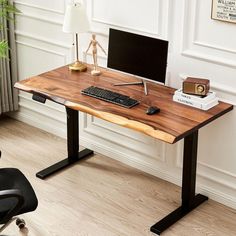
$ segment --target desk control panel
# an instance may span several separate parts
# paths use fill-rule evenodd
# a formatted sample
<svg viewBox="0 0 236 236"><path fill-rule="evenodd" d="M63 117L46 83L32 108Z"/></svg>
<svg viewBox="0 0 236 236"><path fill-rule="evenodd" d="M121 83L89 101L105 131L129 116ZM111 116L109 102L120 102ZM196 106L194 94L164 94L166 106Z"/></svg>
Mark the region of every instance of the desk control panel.
<svg viewBox="0 0 236 236"><path fill-rule="evenodd" d="M39 95L34 93L32 97L32 99L36 101L41 103L45 103L46 102L46 98L43 97Z"/></svg>
<svg viewBox="0 0 236 236"><path fill-rule="evenodd" d="M131 98L128 96L118 93L105 89L93 86L91 86L81 91L82 94L86 95L102 100L115 104L121 106L128 108L130 108L134 106L139 104L139 101L136 100Z"/></svg>

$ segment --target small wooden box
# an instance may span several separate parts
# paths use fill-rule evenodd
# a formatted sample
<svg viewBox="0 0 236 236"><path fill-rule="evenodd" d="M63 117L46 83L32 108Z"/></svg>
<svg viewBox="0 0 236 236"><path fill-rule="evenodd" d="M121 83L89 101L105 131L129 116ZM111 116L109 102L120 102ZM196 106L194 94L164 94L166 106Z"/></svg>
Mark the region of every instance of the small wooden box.
<svg viewBox="0 0 236 236"><path fill-rule="evenodd" d="M196 95L203 96L207 95L208 91L209 93L210 85L210 81L207 79L195 78L189 77L183 81L183 91L184 93Z"/></svg>

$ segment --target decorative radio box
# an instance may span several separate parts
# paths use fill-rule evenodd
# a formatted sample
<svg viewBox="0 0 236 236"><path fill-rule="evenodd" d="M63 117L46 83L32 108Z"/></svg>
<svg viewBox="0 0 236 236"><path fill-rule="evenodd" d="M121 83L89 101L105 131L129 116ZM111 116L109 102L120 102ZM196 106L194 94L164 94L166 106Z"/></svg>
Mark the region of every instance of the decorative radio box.
<svg viewBox="0 0 236 236"><path fill-rule="evenodd" d="M206 96L208 94L210 87L210 81L208 79L204 79L188 77L188 78L183 81L183 92L188 94L192 94L202 96Z"/></svg>

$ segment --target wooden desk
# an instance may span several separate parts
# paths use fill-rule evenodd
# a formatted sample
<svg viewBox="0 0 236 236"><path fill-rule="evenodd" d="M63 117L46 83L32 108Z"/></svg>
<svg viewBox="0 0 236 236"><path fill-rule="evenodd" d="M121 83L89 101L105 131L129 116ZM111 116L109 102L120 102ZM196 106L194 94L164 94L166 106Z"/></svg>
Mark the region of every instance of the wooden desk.
<svg viewBox="0 0 236 236"><path fill-rule="evenodd" d="M102 75L95 77L90 75L91 69L89 65L87 72L79 72L69 71L67 65L31 78L16 83L14 87L33 94L33 98L41 103L48 99L65 106L67 113L67 126L68 158L57 163L37 173L36 176L43 179L59 170L72 164L93 153L93 151L86 149L78 153L79 144L78 129L78 111L82 111L97 117L108 121L143 133L165 142L170 143L174 143L184 138L183 176L182 183L182 205L160 221L151 227L151 231L158 234L162 232L200 204L209 198L200 194L195 195L198 135L198 130L202 127L233 109L232 105L223 102L207 111L204 111L180 104L171 100L175 89L151 83L148 84L149 95L145 96L141 86L116 87L112 84L123 82L130 82L136 80L131 76L124 75L107 69L102 69ZM90 97L81 94L81 90L92 85L104 88L128 95L140 101L140 104L130 109L125 108ZM145 112L150 105L157 106L161 109L160 113L150 116L146 115Z"/></svg>

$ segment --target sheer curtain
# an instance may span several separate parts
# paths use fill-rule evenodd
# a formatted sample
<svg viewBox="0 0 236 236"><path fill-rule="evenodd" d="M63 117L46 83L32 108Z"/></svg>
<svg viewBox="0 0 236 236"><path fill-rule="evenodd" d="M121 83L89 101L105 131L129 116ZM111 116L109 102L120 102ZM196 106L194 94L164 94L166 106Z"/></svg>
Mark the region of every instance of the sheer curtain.
<svg viewBox="0 0 236 236"><path fill-rule="evenodd" d="M4 19L0 19L0 20L4 26L3 29L0 29L0 41L5 40L9 41L10 48L9 55L9 59L0 58L0 114L11 111L16 111L18 108L18 95L16 89L12 88L17 80L17 73L16 52L15 38L14 29L14 22L8 22ZM10 0L11 4L14 1Z"/></svg>

